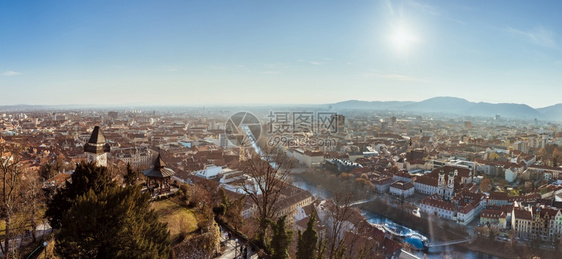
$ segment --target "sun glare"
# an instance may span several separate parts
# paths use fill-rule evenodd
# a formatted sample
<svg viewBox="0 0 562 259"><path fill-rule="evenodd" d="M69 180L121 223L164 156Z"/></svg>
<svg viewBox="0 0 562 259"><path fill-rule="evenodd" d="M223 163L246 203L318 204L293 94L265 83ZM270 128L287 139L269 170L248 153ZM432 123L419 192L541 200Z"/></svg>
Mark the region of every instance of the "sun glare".
<svg viewBox="0 0 562 259"><path fill-rule="evenodd" d="M407 27L404 25L399 25L401 26L396 26L393 30L391 37L391 42L394 47L395 48L400 52L407 52L417 40L417 38L413 32Z"/></svg>

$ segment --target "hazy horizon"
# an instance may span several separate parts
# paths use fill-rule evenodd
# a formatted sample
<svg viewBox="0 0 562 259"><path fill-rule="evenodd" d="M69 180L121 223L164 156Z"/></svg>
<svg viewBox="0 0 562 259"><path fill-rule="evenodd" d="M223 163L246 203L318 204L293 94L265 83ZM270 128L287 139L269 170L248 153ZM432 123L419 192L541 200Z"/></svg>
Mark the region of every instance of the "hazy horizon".
<svg viewBox="0 0 562 259"><path fill-rule="evenodd" d="M469 100L463 97L449 96L435 96L430 98L418 101L406 100L402 101L394 100L385 101L373 100L367 100L353 99L338 101L331 103L234 103L208 104L169 104L167 105L163 104L159 105L150 103L133 103L111 104L100 104L86 103L82 104L74 103L52 104L29 104L25 103L15 104L2 104L0 107L4 106L42 106L55 107L59 106L61 107L76 106L91 107L95 108L116 107L120 108L129 106L130 107L188 107L192 108L207 107L256 107L279 106L311 106L332 105L334 104L352 101L365 102L419 102L435 98L457 98L464 99L470 102L479 103L480 101ZM534 107L524 103L514 103L510 102L498 103L490 103L493 104L520 104L527 105L534 109L544 108L562 103L562 102L554 104L548 106Z"/></svg>
<svg viewBox="0 0 562 259"><path fill-rule="evenodd" d="M0 33L4 36L0 46L0 88L4 90L0 98L0 105L141 105L206 106L271 104L276 105L302 105L327 104L350 100L381 101L420 101L438 96L453 96L477 102L526 104L536 109L559 103L562 62L561 34L562 26L557 12L562 5L559 1L540 5L523 1L496 2L480 1L382 1L298 1L294 2L216 1L191 2L177 1L102 1L90 2L42 1L31 4L23 1L0 2Z"/></svg>

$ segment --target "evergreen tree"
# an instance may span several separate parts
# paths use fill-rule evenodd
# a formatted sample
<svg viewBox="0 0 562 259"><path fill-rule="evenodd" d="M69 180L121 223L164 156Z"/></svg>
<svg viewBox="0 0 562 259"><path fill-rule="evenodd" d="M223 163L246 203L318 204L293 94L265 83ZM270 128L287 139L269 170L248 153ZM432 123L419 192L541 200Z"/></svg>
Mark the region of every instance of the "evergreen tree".
<svg viewBox="0 0 562 259"><path fill-rule="evenodd" d="M137 171L132 169L130 165L130 163L127 163L126 173L124 177L125 184L126 184L129 186L135 185L138 177L138 173Z"/></svg>
<svg viewBox="0 0 562 259"><path fill-rule="evenodd" d="M317 250L318 252L316 258L319 259L324 259L325 257L326 247L327 249L326 241L324 241L321 237L319 243L318 241L318 246Z"/></svg>
<svg viewBox="0 0 562 259"><path fill-rule="evenodd" d="M106 167L98 167L92 162L87 163L83 161L81 163L77 164L74 172L71 177L71 181L65 183L65 186L59 189L51 199L47 201L47 208L45 215L50 224L53 228L59 228L65 213L70 209L76 198L85 194L91 190L96 194L102 193L105 189L115 186L110 177Z"/></svg>
<svg viewBox="0 0 562 259"><path fill-rule="evenodd" d="M165 223L160 223L156 215L149 205L150 197L149 193L141 194L139 186L122 188L115 186L104 190L97 195L92 188L85 194L79 197L62 220L60 230L55 237L56 241L55 252L64 258L168 258L170 254L170 236Z"/></svg>
<svg viewBox="0 0 562 259"><path fill-rule="evenodd" d="M293 231L286 228L286 216L281 216L276 222L271 222L273 235L270 245L272 252L272 259L284 259L289 258L288 248L289 248L291 242Z"/></svg>
<svg viewBox="0 0 562 259"><path fill-rule="evenodd" d="M314 229L315 219L316 221L316 216L313 210L310 216L309 220L307 224L307 229L301 234L299 229L298 235L298 239L296 257L298 259L304 259L315 258L316 251L315 250L318 241L318 237L317 233Z"/></svg>

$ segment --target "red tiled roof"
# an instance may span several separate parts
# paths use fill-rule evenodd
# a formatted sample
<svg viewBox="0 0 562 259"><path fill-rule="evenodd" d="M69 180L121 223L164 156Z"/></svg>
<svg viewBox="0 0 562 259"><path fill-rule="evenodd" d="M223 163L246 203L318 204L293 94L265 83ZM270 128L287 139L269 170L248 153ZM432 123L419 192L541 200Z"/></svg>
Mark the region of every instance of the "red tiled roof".
<svg viewBox="0 0 562 259"><path fill-rule="evenodd" d="M516 209L512 212L514 212L513 218L514 217L517 219L532 220L532 215L530 211L528 211L521 209Z"/></svg>
<svg viewBox="0 0 562 259"><path fill-rule="evenodd" d="M494 200L508 200L508 193L504 192L490 192L489 199Z"/></svg>
<svg viewBox="0 0 562 259"><path fill-rule="evenodd" d="M494 219L498 219L502 217L502 216L505 217L505 213L499 210L486 209L484 210L483 210L480 216L481 217Z"/></svg>
<svg viewBox="0 0 562 259"><path fill-rule="evenodd" d="M432 177L426 176L428 175L424 175L422 176L417 178L415 181L417 183L423 184L431 186L438 186L438 179Z"/></svg>
<svg viewBox="0 0 562 259"><path fill-rule="evenodd" d="M414 186L412 183L408 182L400 181L398 181L394 183L389 186L395 188L402 190L407 190L415 187Z"/></svg>
<svg viewBox="0 0 562 259"><path fill-rule="evenodd" d="M459 208L458 213L467 214L473 210L474 208L475 207L471 204L468 204L464 206Z"/></svg>
<svg viewBox="0 0 562 259"><path fill-rule="evenodd" d="M421 201L421 203L427 205L438 208L443 209L450 211L455 211L455 207L452 203L441 200L431 198L433 197L431 196L429 196Z"/></svg>
<svg viewBox="0 0 562 259"><path fill-rule="evenodd" d="M554 171L562 171L562 168L546 166L542 165L532 165L528 167L531 169L538 169Z"/></svg>
<svg viewBox="0 0 562 259"><path fill-rule="evenodd" d="M372 183L376 185L383 185L391 183L394 180L390 177L379 177L381 178L377 178L373 180L371 180Z"/></svg>

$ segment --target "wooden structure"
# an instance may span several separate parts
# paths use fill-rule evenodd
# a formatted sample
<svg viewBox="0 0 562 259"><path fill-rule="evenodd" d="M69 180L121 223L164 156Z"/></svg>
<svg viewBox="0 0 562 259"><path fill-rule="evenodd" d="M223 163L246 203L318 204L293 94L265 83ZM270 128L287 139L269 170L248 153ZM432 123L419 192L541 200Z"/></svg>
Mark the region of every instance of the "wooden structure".
<svg viewBox="0 0 562 259"><path fill-rule="evenodd" d="M161 195L165 191L170 191L170 178L176 173L171 169L166 167L165 163L162 159L159 153L158 156L154 162L152 168L143 171L143 175L147 178L147 189L153 193L156 188Z"/></svg>

